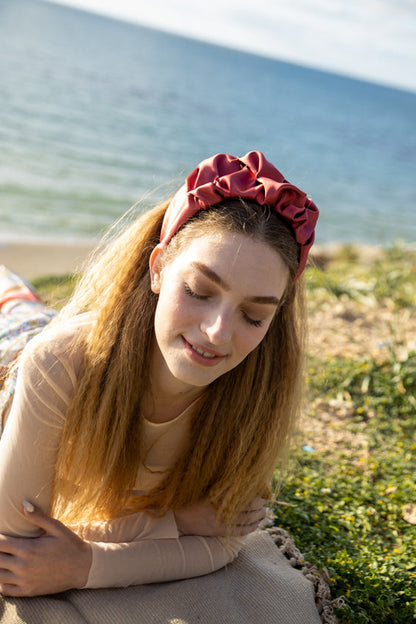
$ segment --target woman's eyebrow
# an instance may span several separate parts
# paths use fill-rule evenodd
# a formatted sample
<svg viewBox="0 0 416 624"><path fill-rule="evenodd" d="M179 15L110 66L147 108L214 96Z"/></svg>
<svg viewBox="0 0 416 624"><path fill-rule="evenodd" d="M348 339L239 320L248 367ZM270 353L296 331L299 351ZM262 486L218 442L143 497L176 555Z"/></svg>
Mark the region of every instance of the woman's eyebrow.
<svg viewBox="0 0 416 624"><path fill-rule="evenodd" d="M230 287L221 277L208 267L202 263L196 262L192 262L191 265L194 268L198 270L202 273L209 279L217 284L225 290L228 291L230 290Z"/></svg>
<svg viewBox="0 0 416 624"><path fill-rule="evenodd" d="M280 305L280 299L276 297L272 296L255 296L247 298L247 301L255 303L276 305L276 306Z"/></svg>
<svg viewBox="0 0 416 624"><path fill-rule="evenodd" d="M212 281L217 284L226 291L230 291L230 286L217 274L211 269L202 263L196 262L192 262L191 265L194 268L198 270L206 277ZM254 296L252 297L248 297L247 301L255 303L265 304L280 305L280 301L277 297L271 296Z"/></svg>

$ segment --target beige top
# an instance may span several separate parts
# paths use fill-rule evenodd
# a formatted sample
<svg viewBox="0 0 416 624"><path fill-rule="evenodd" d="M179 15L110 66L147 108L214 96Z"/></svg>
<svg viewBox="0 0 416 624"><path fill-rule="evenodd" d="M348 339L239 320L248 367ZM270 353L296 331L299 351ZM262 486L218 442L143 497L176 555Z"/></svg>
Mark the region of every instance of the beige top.
<svg viewBox="0 0 416 624"><path fill-rule="evenodd" d="M87 329L91 321L87 315L81 315L63 327L46 329L25 348L21 361L14 399L0 443L0 533L34 538L38 533L32 524L27 521L22 512L22 500L28 500L49 512L56 457L68 403L76 385L82 359L82 350L71 351L68 347L75 333ZM172 511L161 518L155 518L141 512L103 522L97 522L70 527L82 537L91 542L93 559L86 587L111 587L174 580L206 574L222 567L235 558L242 544L242 538L222 538L191 536L180 536ZM146 465L140 466L134 490L147 490L157 484L166 470L173 464L184 447L189 426L189 408L172 421L160 424L144 421L144 443L146 450Z"/></svg>

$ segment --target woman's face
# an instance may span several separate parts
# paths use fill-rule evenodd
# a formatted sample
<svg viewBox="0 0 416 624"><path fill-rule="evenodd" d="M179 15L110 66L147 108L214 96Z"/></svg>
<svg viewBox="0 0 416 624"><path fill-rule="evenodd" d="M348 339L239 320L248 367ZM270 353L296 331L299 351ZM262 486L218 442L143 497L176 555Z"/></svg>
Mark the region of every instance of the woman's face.
<svg viewBox="0 0 416 624"><path fill-rule="evenodd" d="M278 307L288 281L289 271L281 256L267 244L251 239L243 234L213 233L193 240L168 264L163 267L161 250L157 247L151 256L150 267L152 291L159 294L155 317L156 352L154 356L153 381L159 390L168 394L182 393L204 387L239 364L263 339Z"/></svg>

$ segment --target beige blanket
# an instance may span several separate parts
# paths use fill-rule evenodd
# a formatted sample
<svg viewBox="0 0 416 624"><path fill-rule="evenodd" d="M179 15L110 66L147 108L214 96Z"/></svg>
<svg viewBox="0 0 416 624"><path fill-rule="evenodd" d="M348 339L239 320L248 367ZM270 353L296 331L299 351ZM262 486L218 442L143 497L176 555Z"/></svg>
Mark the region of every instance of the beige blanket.
<svg viewBox="0 0 416 624"><path fill-rule="evenodd" d="M297 569L293 554L288 552L288 541L283 532L271 534L263 530L249 536L238 558L226 568L212 574L197 578L167 583L116 589L75 590L55 595L32 598L0 598L0 623L5 624L207 624L315 624L336 622L328 599L324 605L318 595L322 589L322 582L309 568Z"/></svg>

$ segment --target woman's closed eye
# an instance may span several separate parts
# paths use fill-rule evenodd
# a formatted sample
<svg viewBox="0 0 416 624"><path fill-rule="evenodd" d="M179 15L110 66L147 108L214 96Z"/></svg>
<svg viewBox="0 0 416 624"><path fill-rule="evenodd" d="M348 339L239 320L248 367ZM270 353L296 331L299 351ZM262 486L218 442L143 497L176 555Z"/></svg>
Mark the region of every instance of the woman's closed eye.
<svg viewBox="0 0 416 624"><path fill-rule="evenodd" d="M196 299L203 300L208 299L210 295L207 294L205 295L200 294L191 289L189 285L186 283L184 283L184 290L187 295Z"/></svg>
<svg viewBox="0 0 416 624"><path fill-rule="evenodd" d="M261 320L256 320L250 317L246 312L242 311L242 315L244 320L249 324L256 327L260 327L263 325L263 321Z"/></svg>
<svg viewBox="0 0 416 624"><path fill-rule="evenodd" d="M184 286L184 290L187 295L195 299L200 300L205 300L209 299L212 295L207 293L208 294L201 294L192 289L185 281ZM259 320L254 318L244 310L241 310L242 318L250 325L256 327L261 327L263 324L263 320Z"/></svg>

